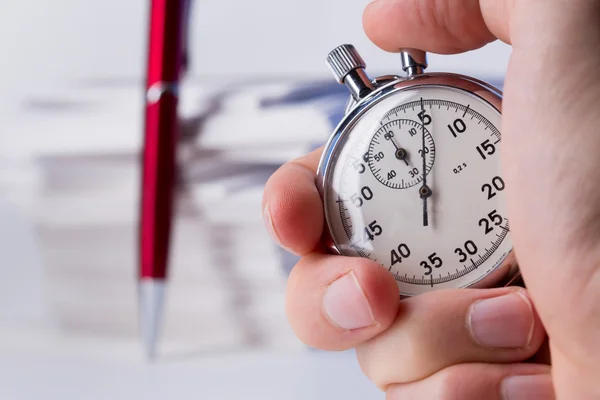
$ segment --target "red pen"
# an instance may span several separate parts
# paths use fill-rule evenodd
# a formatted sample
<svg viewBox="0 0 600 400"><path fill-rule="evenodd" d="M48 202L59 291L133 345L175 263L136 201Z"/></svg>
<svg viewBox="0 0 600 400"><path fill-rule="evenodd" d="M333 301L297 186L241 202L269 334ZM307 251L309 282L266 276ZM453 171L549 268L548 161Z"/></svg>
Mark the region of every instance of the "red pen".
<svg viewBox="0 0 600 400"><path fill-rule="evenodd" d="M147 354L150 358L154 357L157 339L160 328L167 275L176 176L176 150L178 135L178 90L180 78L188 56L184 55L186 45L185 40L187 26L185 22L188 14L189 0L151 0L150 25L147 72L145 121L139 238L139 276L140 326Z"/></svg>

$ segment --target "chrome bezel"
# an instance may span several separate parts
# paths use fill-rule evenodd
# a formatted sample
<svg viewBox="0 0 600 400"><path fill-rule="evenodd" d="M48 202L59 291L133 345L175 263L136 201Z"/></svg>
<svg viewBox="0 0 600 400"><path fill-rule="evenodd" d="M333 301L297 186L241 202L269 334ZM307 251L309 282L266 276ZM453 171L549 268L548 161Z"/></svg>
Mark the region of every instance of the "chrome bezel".
<svg viewBox="0 0 600 400"><path fill-rule="evenodd" d="M381 80L384 84L378 87L366 97L358 102L350 100L346 108L346 114L334 131L324 148L317 171L317 186L323 201L327 233L327 239L331 245L331 249L338 254L342 254L333 237L328 208L325 204L328 192L328 186L330 166L334 163L340 147L345 143L345 139L355 125L366 113L383 100L399 92L416 89L423 87L445 87L464 91L479 98L490 105L501 114L502 100L502 92L488 83L466 76L447 73L429 73L407 78L397 78L389 82L389 76ZM469 287L479 288L510 285L514 283L520 276L514 250L511 250L498 268ZM373 82L378 82L377 78Z"/></svg>

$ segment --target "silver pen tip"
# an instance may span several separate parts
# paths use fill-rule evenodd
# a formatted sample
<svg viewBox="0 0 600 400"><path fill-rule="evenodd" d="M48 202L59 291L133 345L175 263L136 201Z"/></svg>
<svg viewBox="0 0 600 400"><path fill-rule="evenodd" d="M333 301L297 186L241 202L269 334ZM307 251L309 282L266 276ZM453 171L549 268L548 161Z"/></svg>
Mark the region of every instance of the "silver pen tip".
<svg viewBox="0 0 600 400"><path fill-rule="evenodd" d="M139 294L139 305L140 329L147 359L151 361L156 359L156 351L159 332L161 327L163 307L166 287L164 280L158 279L144 279L140 281Z"/></svg>

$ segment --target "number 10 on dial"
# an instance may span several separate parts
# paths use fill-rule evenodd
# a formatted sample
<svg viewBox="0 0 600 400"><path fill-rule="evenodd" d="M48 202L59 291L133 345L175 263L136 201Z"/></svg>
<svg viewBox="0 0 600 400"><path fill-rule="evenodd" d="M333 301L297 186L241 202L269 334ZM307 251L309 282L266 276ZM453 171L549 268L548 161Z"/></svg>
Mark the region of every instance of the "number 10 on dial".
<svg viewBox="0 0 600 400"><path fill-rule="evenodd" d="M343 255L369 258L391 272L404 296L417 295L431 290L466 287L487 287L506 283L516 272L505 202L505 185L500 166L500 93L487 85L469 78L453 75L420 73L418 68L413 71L420 79L374 80L381 85L363 83L369 92L363 92L364 97L356 96L348 108L347 113L326 147L319 168L319 177L329 232L337 251ZM360 82L346 83L350 89L360 86Z"/></svg>

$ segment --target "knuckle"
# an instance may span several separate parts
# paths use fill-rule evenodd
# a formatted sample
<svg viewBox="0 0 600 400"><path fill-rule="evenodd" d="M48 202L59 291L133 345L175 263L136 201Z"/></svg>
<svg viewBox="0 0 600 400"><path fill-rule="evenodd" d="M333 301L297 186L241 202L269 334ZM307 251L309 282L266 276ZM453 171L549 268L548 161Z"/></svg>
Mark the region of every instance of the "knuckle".
<svg viewBox="0 0 600 400"><path fill-rule="evenodd" d="M393 383L401 384L421 380L449 366L465 361L464 354L477 350L469 349L470 338L465 336L464 319L461 313L450 314L443 312L444 308L433 311L432 307L437 307L439 297L432 295L429 299L425 297L413 301L409 300L403 303L403 307L391 326L373 339L364 343L357 348L357 355L360 366L367 377L381 388ZM452 378L448 377L448 382L452 382ZM424 314L423 310L430 310Z"/></svg>
<svg viewBox="0 0 600 400"><path fill-rule="evenodd" d="M465 400L464 393L461 389L462 385L465 379L472 379L472 374L470 374L461 366L454 366L446 369L440 372L436 389L436 399L443 400Z"/></svg>
<svg viewBox="0 0 600 400"><path fill-rule="evenodd" d="M487 364L458 364L449 367L426 378L406 384L394 385L387 393L386 400L411 399L462 400L469 400L494 399L498 398L498 382L495 380L490 380L490 369L494 368Z"/></svg>
<svg viewBox="0 0 600 400"><path fill-rule="evenodd" d="M378 387L383 390L392 384L412 382L424 378L437 370L440 366L438 359L427 347L424 340L420 339L418 335L419 330L414 330L407 336L405 332L401 332L392 328L373 339L360 345L356 349L357 359L363 373Z"/></svg>
<svg viewBox="0 0 600 400"><path fill-rule="evenodd" d="M499 383L498 378L498 367L492 364L457 364L449 367L439 372L436 377L436 399L445 400L476 400L486 398L496 398Z"/></svg>
<svg viewBox="0 0 600 400"><path fill-rule="evenodd" d="M359 365L364 375L379 388L382 390L386 390L387 386L395 382L386 378L386 369L389 367L386 362L379 359L377 355L373 352L371 347L367 344L362 344L356 347L356 354Z"/></svg>

